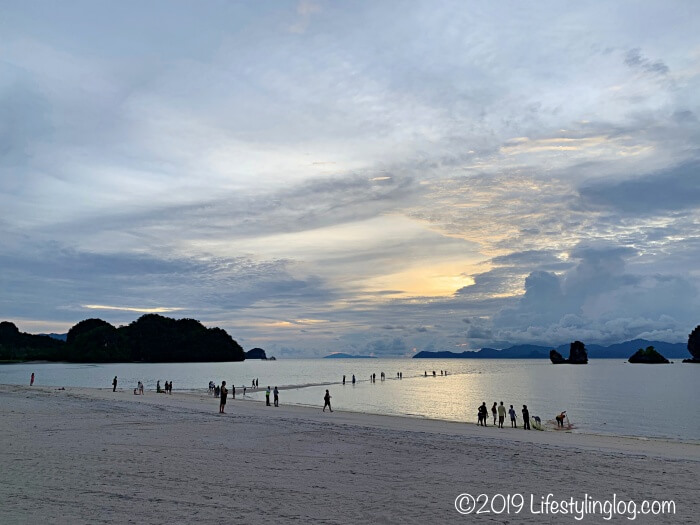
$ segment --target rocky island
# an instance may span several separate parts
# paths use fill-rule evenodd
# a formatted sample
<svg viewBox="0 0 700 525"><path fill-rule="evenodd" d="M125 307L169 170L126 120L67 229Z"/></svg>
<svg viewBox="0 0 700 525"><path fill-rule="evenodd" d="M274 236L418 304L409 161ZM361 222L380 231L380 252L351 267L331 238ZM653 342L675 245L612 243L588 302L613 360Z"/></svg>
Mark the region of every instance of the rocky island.
<svg viewBox="0 0 700 525"><path fill-rule="evenodd" d="M668 364L669 360L655 350L654 346L650 346L645 349L640 349L628 359L628 363L655 364Z"/></svg>
<svg viewBox="0 0 700 525"><path fill-rule="evenodd" d="M570 344L569 358L565 359L557 350L552 349L550 352L550 359L553 364L588 364L588 356L583 342L575 341Z"/></svg>
<svg viewBox="0 0 700 525"><path fill-rule="evenodd" d="M698 325L689 335L687 347L688 350L692 356L692 359L684 359L682 363L700 363L700 325Z"/></svg>

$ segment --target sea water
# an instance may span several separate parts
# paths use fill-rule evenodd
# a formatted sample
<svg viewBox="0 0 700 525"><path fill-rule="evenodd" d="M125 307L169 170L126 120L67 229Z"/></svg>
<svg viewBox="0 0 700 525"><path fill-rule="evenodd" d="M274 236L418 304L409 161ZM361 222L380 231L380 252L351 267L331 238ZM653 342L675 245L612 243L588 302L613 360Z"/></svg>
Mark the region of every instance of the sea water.
<svg viewBox="0 0 700 525"><path fill-rule="evenodd" d="M280 403L322 407L325 388L330 390L334 409L475 423L478 406L484 401L489 409L489 425L492 402L504 402L507 408L512 404L518 416L518 425L522 426L522 405L526 403L532 416L539 416L548 428L554 427L553 416L565 410L576 432L700 441L700 420L696 402L700 397L699 366L677 362L669 365L636 365L617 360L595 360L586 365L553 365L545 360L464 359L296 359L269 361L251 360L237 363L99 364L26 364L0 365L0 384L28 384L32 371L36 374L35 384L43 386L75 386L109 388L115 374L119 379L119 388L133 389L138 381L143 381L147 390L155 390L156 381L173 381L174 390L206 392L210 379L219 385L224 379L228 386L235 385L239 399L243 385L247 387L247 399L264 400L262 392L267 386L280 388ZM251 385L253 378L259 381L260 391L252 392ZM370 382L370 374L376 374L376 382ZM386 373L386 381L380 381L381 372ZM346 375L346 385L341 385L342 375ZM506 416L506 427L511 425Z"/></svg>

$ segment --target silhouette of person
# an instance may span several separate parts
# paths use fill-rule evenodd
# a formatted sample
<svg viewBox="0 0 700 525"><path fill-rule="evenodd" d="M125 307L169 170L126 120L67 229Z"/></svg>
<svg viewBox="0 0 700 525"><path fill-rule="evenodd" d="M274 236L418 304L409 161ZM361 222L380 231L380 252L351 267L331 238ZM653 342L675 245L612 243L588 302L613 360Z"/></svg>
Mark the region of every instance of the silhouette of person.
<svg viewBox="0 0 700 525"><path fill-rule="evenodd" d="M342 380L342 384L345 385L346 381L346 377L347 376L343 375Z"/></svg>
<svg viewBox="0 0 700 525"><path fill-rule="evenodd" d="M478 412L478 420L480 425L483 426L487 426L486 422L488 415L488 410L485 402L482 402L482 405L479 407Z"/></svg>
<svg viewBox="0 0 700 525"><path fill-rule="evenodd" d="M523 405L522 411L524 422L524 429L530 430L530 423L529 418L530 420L529 411L527 405Z"/></svg>
<svg viewBox="0 0 700 525"><path fill-rule="evenodd" d="M35 379L35 375L32 371L30 379L30 386L34 386L33 385Z"/></svg>
<svg viewBox="0 0 700 525"><path fill-rule="evenodd" d="M557 422L557 426L563 428L564 426L564 420L566 416L566 411L562 411L559 415L555 416L555 418Z"/></svg>
<svg viewBox="0 0 700 525"><path fill-rule="evenodd" d="M115 376L112 383L113 387L113 392L117 391L116 390L117 384L117 376Z"/></svg>
<svg viewBox="0 0 700 525"><path fill-rule="evenodd" d="M496 426L497 422L497 402L494 402L491 409L493 420L493 425Z"/></svg>
<svg viewBox="0 0 700 525"><path fill-rule="evenodd" d="M277 386L275 386L274 389L274 406L277 407L279 406L279 392Z"/></svg>
<svg viewBox="0 0 700 525"><path fill-rule="evenodd" d="M271 406L270 403L270 395L271 393L270 386L268 386L265 394L266 398L266 406Z"/></svg>
<svg viewBox="0 0 700 525"><path fill-rule="evenodd" d="M222 382L220 390L220 403L219 412L223 414L227 398L228 391L226 387L226 383L227 382L223 381Z"/></svg>
<svg viewBox="0 0 700 525"><path fill-rule="evenodd" d="M509 412L511 423L511 427L513 428L517 428L517 427L516 418L517 420L516 412L511 404L508 412Z"/></svg>
<svg viewBox="0 0 700 525"><path fill-rule="evenodd" d="M333 411L331 407L331 404L330 399L331 401L331 396L328 389L326 389L326 392L324 398L324 404L323 411L325 412L326 407L328 407L331 413Z"/></svg>

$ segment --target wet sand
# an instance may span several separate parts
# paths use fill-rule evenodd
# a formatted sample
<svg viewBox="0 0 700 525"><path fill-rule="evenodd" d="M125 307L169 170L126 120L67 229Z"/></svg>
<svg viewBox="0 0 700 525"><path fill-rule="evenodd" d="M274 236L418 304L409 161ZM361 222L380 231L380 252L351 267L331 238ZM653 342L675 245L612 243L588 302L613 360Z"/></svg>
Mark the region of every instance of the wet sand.
<svg viewBox="0 0 700 525"><path fill-rule="evenodd" d="M226 414L218 415L218 400L206 395L173 393L134 396L131 390L29 387L0 385L0 503L0 523L286 523L312 521L319 523L630 523L631 519L618 515L608 522L599 515L587 515L579 522L570 514L534 514L542 498L553 492L555 500L584 499L613 500L675 500L675 515L637 516L636 523L697 523L697 483L700 478L700 445L667 441L479 427L469 424L344 412L338 406L332 414L308 407L266 407L260 402L229 400ZM455 499L460 493L496 495L522 494L527 504L519 511L462 516L455 509Z"/></svg>

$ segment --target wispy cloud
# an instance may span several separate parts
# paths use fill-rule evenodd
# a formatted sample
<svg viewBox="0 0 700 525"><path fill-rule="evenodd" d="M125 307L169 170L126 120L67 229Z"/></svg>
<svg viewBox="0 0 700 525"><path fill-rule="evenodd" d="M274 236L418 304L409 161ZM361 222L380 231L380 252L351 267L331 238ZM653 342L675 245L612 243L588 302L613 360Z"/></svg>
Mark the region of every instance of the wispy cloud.
<svg viewBox="0 0 700 525"><path fill-rule="evenodd" d="M168 313L183 310L183 308L175 307L157 307L147 308L115 306L91 304L80 305L83 308L93 310L110 310L140 313Z"/></svg>

